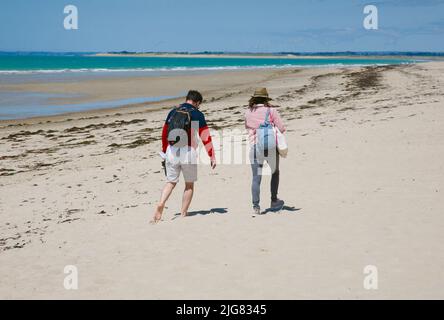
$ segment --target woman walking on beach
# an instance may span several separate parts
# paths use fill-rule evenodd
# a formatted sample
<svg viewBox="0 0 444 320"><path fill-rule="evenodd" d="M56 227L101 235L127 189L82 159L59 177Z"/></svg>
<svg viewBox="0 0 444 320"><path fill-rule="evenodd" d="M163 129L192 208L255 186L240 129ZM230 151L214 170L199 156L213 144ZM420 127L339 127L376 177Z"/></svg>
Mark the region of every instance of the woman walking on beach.
<svg viewBox="0 0 444 320"><path fill-rule="evenodd" d="M285 127L279 114L276 108L271 105L268 101L272 100L269 96L266 88L258 88L249 101L249 107L245 114L245 126L248 131L250 146L249 157L252 170L252 188L251 186L253 209L253 213L257 215L261 214L260 203L260 185L263 172L262 172L264 161L266 160L271 170L271 202L270 206L272 210L280 210L284 205L284 201L278 199L279 177L279 155L275 143L270 143L270 148L264 147L262 141L263 137L258 137L258 131L266 124L277 127L283 134L285 131Z"/></svg>

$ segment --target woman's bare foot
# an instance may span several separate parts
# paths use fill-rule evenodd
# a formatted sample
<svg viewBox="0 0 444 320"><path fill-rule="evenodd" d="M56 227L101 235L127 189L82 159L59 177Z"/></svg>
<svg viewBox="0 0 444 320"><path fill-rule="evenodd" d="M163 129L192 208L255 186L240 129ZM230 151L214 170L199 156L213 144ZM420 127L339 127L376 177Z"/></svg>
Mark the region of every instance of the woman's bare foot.
<svg viewBox="0 0 444 320"><path fill-rule="evenodd" d="M182 218L187 217L187 213L182 213L181 216Z"/></svg>

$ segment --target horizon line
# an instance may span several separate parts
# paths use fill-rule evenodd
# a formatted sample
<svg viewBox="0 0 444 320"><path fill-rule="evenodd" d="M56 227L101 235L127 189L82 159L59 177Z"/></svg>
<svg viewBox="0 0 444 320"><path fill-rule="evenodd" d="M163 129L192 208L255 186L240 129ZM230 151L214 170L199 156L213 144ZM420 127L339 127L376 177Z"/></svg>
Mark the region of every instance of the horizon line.
<svg viewBox="0 0 444 320"><path fill-rule="evenodd" d="M71 53L83 54L87 53L104 54L191 54L197 54L195 55L204 54L241 54L264 55L303 55L326 54L444 54L444 51L415 51L411 50L403 51L351 51L348 50L344 51L287 51L265 52L237 51L211 51L207 50L201 51L130 51L126 50L112 51L50 51L38 50L34 51L24 50L0 50L0 53L52 53L56 54Z"/></svg>

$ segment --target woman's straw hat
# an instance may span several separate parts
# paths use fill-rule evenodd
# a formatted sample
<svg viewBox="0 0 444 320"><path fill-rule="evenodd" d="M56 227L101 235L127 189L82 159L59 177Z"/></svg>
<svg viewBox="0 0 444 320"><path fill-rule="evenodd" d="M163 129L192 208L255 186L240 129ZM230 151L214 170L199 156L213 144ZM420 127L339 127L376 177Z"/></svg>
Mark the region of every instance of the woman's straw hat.
<svg viewBox="0 0 444 320"><path fill-rule="evenodd" d="M273 100L269 96L266 88L259 88L257 89L256 89L252 97L250 98L266 98L268 100Z"/></svg>

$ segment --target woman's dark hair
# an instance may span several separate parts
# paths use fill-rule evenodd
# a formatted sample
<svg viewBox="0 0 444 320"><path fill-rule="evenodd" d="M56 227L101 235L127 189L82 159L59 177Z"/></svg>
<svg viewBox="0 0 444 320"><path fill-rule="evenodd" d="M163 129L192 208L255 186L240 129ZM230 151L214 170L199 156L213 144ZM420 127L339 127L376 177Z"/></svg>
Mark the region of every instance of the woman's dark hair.
<svg viewBox="0 0 444 320"><path fill-rule="evenodd" d="M203 101L203 97L202 97L201 93L195 90L190 90L187 95L186 98L186 100L189 100L200 103Z"/></svg>
<svg viewBox="0 0 444 320"><path fill-rule="evenodd" d="M260 104L269 105L269 99L261 97L252 97L249 101L249 108L253 108L254 106L255 105Z"/></svg>

